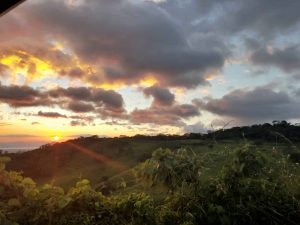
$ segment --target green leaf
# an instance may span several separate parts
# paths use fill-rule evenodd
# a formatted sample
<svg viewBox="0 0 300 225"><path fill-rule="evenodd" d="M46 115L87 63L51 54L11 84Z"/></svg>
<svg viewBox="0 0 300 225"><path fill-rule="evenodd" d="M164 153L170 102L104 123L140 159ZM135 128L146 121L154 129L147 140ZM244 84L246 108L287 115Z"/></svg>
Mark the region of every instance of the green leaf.
<svg viewBox="0 0 300 225"><path fill-rule="evenodd" d="M239 172L242 172L245 166L245 163L243 163L240 165Z"/></svg>
<svg viewBox="0 0 300 225"><path fill-rule="evenodd" d="M89 185L90 184L89 180L85 179L84 179L80 182L84 185Z"/></svg>
<svg viewBox="0 0 300 225"><path fill-rule="evenodd" d="M76 187L80 187L89 186L90 185L90 181L86 179L84 179L76 183Z"/></svg>
<svg viewBox="0 0 300 225"><path fill-rule="evenodd" d="M36 183L30 178L24 178L23 182L25 185L34 186Z"/></svg>
<svg viewBox="0 0 300 225"><path fill-rule="evenodd" d="M58 205L60 209L62 209L66 207L72 200L72 198L67 197L63 197L65 198L61 198L58 202Z"/></svg>
<svg viewBox="0 0 300 225"><path fill-rule="evenodd" d="M34 198L38 196L39 192L39 190L37 189L25 189L23 193L23 196L26 198Z"/></svg>

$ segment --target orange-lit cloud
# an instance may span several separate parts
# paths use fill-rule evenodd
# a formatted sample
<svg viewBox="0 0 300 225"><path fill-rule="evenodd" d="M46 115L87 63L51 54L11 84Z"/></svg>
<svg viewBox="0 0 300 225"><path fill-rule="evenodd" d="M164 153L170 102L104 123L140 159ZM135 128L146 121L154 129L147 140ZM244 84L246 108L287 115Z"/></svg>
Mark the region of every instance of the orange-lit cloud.
<svg viewBox="0 0 300 225"><path fill-rule="evenodd" d="M11 78L14 82L18 79L18 74L22 74L25 78L25 84L30 84L30 82L43 79L43 78L52 77L67 76L71 78L80 78L88 75L95 72L91 66L81 63L78 58L70 55L65 55L56 47L53 49L49 49L49 54L42 54L41 56L27 52L24 50L12 50L6 53L0 54L0 63L5 66L7 70L9 70ZM68 59L61 61L58 59L64 56ZM63 56L59 56L61 53ZM55 58L57 56L58 58Z"/></svg>
<svg viewBox="0 0 300 225"><path fill-rule="evenodd" d="M208 47L204 49L196 49L189 45L175 23L157 5L142 1L137 4L125 0L122 5L117 1L90 1L83 4L76 4L65 1L50 1L43 2L26 3L3 21L4 30L15 35L22 36L21 40L17 38L4 40L3 45L0 45L0 52L4 47L11 53L2 58L3 64L9 66L13 73L23 73L28 82L48 76L65 76L72 78L79 79L89 85L106 89L117 88L126 85L151 86L158 83L165 86L192 88L209 83L203 77L207 71L223 68L224 58L221 52L213 51ZM15 46L22 46L22 53L18 52L20 48ZM6 24L17 29L9 29ZM26 62L26 66L22 65L22 60ZM144 19L136 20L137 16ZM20 17L24 20L21 24Z"/></svg>
<svg viewBox="0 0 300 225"><path fill-rule="evenodd" d="M43 77L46 77L53 73L53 69L51 65L50 65L46 62L23 51L15 51L10 54L2 56L0 59L0 63L4 65L6 65L10 72L10 74L16 81L18 73L19 74L23 74L26 78L27 83L33 80L40 79Z"/></svg>

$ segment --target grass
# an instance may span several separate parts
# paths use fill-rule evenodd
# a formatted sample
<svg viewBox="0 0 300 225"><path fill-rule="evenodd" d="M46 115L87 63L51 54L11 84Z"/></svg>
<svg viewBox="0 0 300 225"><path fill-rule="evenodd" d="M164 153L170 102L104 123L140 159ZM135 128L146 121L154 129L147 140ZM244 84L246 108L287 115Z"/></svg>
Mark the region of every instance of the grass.
<svg viewBox="0 0 300 225"><path fill-rule="evenodd" d="M9 170L15 170L24 172L24 175L34 178L38 184L51 183L64 187L66 189L74 185L80 178L86 178L90 180L92 185L96 185L107 179L110 184L114 189L118 189L119 184L125 181L127 189L142 188L136 182L131 169L139 163L151 157L152 152L160 147L174 150L183 147L190 149L201 156L204 168L202 176L204 181L215 178L223 167L231 158L236 149L241 148L245 143L245 141L236 141L228 140L215 143L211 140L197 140L167 140L163 141L149 140L128 140L124 141L106 140L99 142L93 142L87 145L87 148L94 152L107 156L120 164L124 165L124 169L117 168L110 164L106 164L98 161L78 151L71 150L69 147L62 143L45 150L37 150L20 154L10 154L12 160L7 166ZM253 142L248 142L251 144L258 144L258 149L264 152L267 156L273 154L273 148L276 143L261 142L257 143ZM278 153L289 154L289 143L281 143L276 148ZM299 148L300 144L296 142L296 146Z"/></svg>
<svg viewBox="0 0 300 225"><path fill-rule="evenodd" d="M201 175L201 179L203 183L208 183L208 181L215 179L221 172L224 165L228 164L234 155L235 151L243 147L246 143L236 143L229 141L220 142L211 147L209 143L199 141L197 142L181 142L182 146L188 147L201 157L203 165L203 170ZM162 191L162 187L154 187L148 188L138 182L135 177L132 169L129 170L116 175L109 178L107 182L115 189L120 193L126 193L137 192L141 191L149 193L153 196L157 196L161 195ZM291 191L295 191L295 189L299 188L300 180L300 165L291 162L288 159L289 146L285 144L281 144L276 146L277 150L275 154L273 150L274 145L271 143L264 143L259 146L260 147L256 146L258 150L264 154L266 158L272 159L271 163L275 170L279 170L279 171L284 173L283 168L278 168L277 164L281 160L283 155L287 160L287 166L293 167L294 174L295 178L294 183L290 184ZM119 185L122 181L126 181L126 187L118 189ZM170 146L174 146L173 142ZM165 145L164 147L169 147Z"/></svg>

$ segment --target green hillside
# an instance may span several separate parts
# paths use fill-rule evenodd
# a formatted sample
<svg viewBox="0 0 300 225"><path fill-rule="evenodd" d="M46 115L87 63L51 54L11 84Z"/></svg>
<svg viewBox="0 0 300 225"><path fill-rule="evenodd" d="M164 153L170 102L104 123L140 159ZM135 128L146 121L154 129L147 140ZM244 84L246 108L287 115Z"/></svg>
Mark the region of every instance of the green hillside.
<svg viewBox="0 0 300 225"><path fill-rule="evenodd" d="M212 225L219 224L226 225L235 224L256 225L265 224L269 225L300 224L300 144L297 140L300 133L294 133L298 126L290 125L279 131L277 123L259 137L258 133L262 126L230 129L204 135L198 134L188 134L181 136L142 136L115 138L100 138L96 136L71 140L66 142L43 146L36 150L24 153L4 155L0 158L0 224L8 225L25 224L35 225L46 224L81 224L94 225L99 224L158 225L163 224L188 225L205 224ZM235 130L249 130L241 135Z"/></svg>
<svg viewBox="0 0 300 225"><path fill-rule="evenodd" d="M203 157L213 158L215 162L211 162L212 170L219 171L217 165L222 166L226 159L226 154L229 158L232 152L247 143L251 143L257 146L264 151L268 152L272 152L273 147L287 155L290 154L292 159L299 160L298 152L294 147L300 143L300 127L283 121L270 124L255 125L248 127L235 127L230 129L222 130L205 134L187 134L182 136L174 135L142 136L114 138L100 138L96 136L78 138L66 142L46 145L32 151L7 155L13 159L7 166L8 170L20 171L26 176L31 177L36 180L38 184L51 183L62 186L66 188L70 187L81 178L86 178L90 180L93 186L105 180L110 179L115 176L134 167L139 163L151 157L153 151L159 148L167 148L174 150L184 147L192 150ZM219 156L221 152L226 152L223 157Z"/></svg>

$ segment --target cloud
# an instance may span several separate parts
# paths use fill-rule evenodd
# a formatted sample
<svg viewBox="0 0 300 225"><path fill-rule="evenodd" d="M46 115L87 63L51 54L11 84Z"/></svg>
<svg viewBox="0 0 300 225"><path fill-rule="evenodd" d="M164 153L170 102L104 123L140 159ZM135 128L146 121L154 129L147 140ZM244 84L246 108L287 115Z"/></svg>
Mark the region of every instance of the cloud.
<svg viewBox="0 0 300 225"><path fill-rule="evenodd" d="M16 86L18 85L5 86L0 84L0 102L5 103L13 107L23 107L44 106L46 107L55 106L72 111L76 113L83 113L92 112L101 117L124 117L125 112L123 99L120 94L112 90L106 90L99 88L88 88L84 87L70 88L58 88L47 90L38 90L28 86ZM40 111L37 115L47 117L61 117L64 115L59 115L55 113Z"/></svg>
<svg viewBox="0 0 300 225"><path fill-rule="evenodd" d="M39 111L37 115L42 117L53 118L67 118L67 116L56 112L45 112Z"/></svg>
<svg viewBox="0 0 300 225"><path fill-rule="evenodd" d="M72 115L74 116L70 116L68 117L74 120L80 120L84 121L88 123L91 123L97 118L92 116L78 115Z"/></svg>
<svg viewBox="0 0 300 225"><path fill-rule="evenodd" d="M197 122L197 123L190 125L185 125L184 128L183 127L185 133L207 133L208 129L202 122Z"/></svg>
<svg viewBox="0 0 300 225"><path fill-rule="evenodd" d="M248 121L262 120L275 117L286 118L293 118L297 116L299 102L296 97L282 91L275 91L270 87L261 87L251 90L237 89L221 97L216 97L185 104L176 101L175 96L171 91L178 87L188 89L196 88L201 85L215 84L219 81L209 81L208 75L221 73L225 63L224 76L228 77L228 83L232 83L229 73L238 73L246 69L252 73L269 73L268 67L277 67L284 73L291 73L294 79L299 78L300 50L297 37L300 17L299 12L300 2L295 0L278 1L270 0L253 0L249 1L231 0L170 0L161 2L128 0L76 1L50 0L48 1L28 1L0 20L0 77L5 79L5 85L0 84L0 102L15 108L39 106L52 108L41 111L45 116L56 117L55 112L50 112L53 107L70 111L72 115L67 114L73 125L89 124L85 116L104 119L111 118L126 120L135 124L144 123L161 124L185 127L185 120L201 114L200 109L225 117L236 118ZM136 109L131 112L126 111L123 97L116 91L107 89L128 85L143 86L140 90L147 97L153 98L152 106L144 109ZM75 86L43 89L36 86L46 84L46 82L57 83L61 85L75 84ZM211 94L222 94L228 88L229 84L218 84L221 88ZM185 129L201 129L201 122ZM21 86L6 84L22 82L27 85ZM196 91L181 99L186 99L197 93ZM295 44L282 45L288 41ZM44 83L45 76L50 79ZM232 66L235 62L240 66ZM270 75L267 80L272 79Z"/></svg>
<svg viewBox="0 0 300 225"><path fill-rule="evenodd" d="M73 101L68 104L68 109L69 109L74 112L79 113L83 113L90 112L95 110L93 106L94 105L84 103L79 101Z"/></svg>
<svg viewBox="0 0 300 225"><path fill-rule="evenodd" d="M112 110L117 109L122 109L124 102L122 96L118 93L112 90L107 90L101 89L97 88L99 89L93 89L92 92L91 100L93 101L99 105L103 104L108 108Z"/></svg>
<svg viewBox="0 0 300 225"><path fill-rule="evenodd" d="M154 99L153 105L154 104L159 106L160 105L166 106L164 105L172 105L175 101L175 95L170 92L167 88L165 88L158 86L150 86L152 87L145 88L143 91L146 96L152 96Z"/></svg>
<svg viewBox="0 0 300 225"><path fill-rule="evenodd" d="M216 31L224 40L224 34L231 36L234 34L236 38L237 32L252 33L259 34L260 37L267 38L274 38L275 34L281 33L285 34L290 31L293 31L296 26L299 25L300 17L298 11L300 5L299 1L289 0L285 1L275 0L253 0L249 1L233 0L193 0L185 1L173 0L160 4L160 6L174 16L182 26L190 33L199 32L203 33Z"/></svg>
<svg viewBox="0 0 300 225"><path fill-rule="evenodd" d="M43 102L43 97L40 92L30 87L26 86L15 86L17 85L8 86L2 85L0 82L0 102L5 103L6 103L11 106L16 107L20 107L33 106L44 105L48 103L44 101Z"/></svg>
<svg viewBox="0 0 300 225"><path fill-rule="evenodd" d="M111 115L115 117L120 116L125 113L124 105L124 101L122 95L121 95L115 91L111 90L106 90L99 88L76 87L76 88L71 87L66 89L62 88L53 89L49 91L49 95L53 98L66 98L70 101L68 104L67 108L77 113L82 112L89 112L94 111L100 113L104 117L108 117Z"/></svg>
<svg viewBox="0 0 300 225"><path fill-rule="evenodd" d="M49 91L50 96L55 98L62 97L66 97L70 98L74 100L87 100L89 99L91 95L91 91L89 88L85 87L80 87L72 88L74 87L70 87L65 89L64 88L60 88L54 89Z"/></svg>
<svg viewBox="0 0 300 225"><path fill-rule="evenodd" d="M86 116L82 114L78 115L72 116L67 117L73 120L71 121L70 122L70 126L85 126L90 125L95 126L94 120L98 118L97 117L91 116Z"/></svg>
<svg viewBox="0 0 300 225"><path fill-rule="evenodd" d="M298 71L296 72L300 72L300 45L293 45L282 49L269 47L260 48L254 51L251 56L251 60L254 64L262 66L275 66L288 73Z"/></svg>
<svg viewBox="0 0 300 225"><path fill-rule="evenodd" d="M4 122L0 122L0 127L4 126L8 126L12 125L12 124Z"/></svg>
<svg viewBox="0 0 300 225"><path fill-rule="evenodd" d="M5 138L7 137L12 138L27 138L38 137L42 137L40 136L35 135L21 134L7 134L3 135L0 135L0 138L6 137Z"/></svg>
<svg viewBox="0 0 300 225"><path fill-rule="evenodd" d="M104 125L117 126L125 126L130 125L126 122L122 122L115 120L111 120L113 121L109 121L99 124L101 125L106 124Z"/></svg>
<svg viewBox="0 0 300 225"><path fill-rule="evenodd" d="M155 4L144 1L115 0L117 1L88 1L76 6L71 6L65 1L57 1L35 2L28 4L18 10L6 20L1 23L16 26L17 32L23 36L23 46L30 46L25 49L37 56L47 59L56 65L60 58L70 67L68 71L61 70L60 74L83 79L88 82L100 84L123 83L127 84L138 83L150 76L166 85L194 88L198 85L207 83L204 78L206 72L222 68L226 57L220 52L210 48L194 49L188 42L182 29L167 12ZM94 72L86 72L81 68L71 68L72 61L69 56L58 49L48 54L44 51L32 50L40 47L40 43L44 43L50 50L49 39L57 40L62 43L84 63L91 65L95 68ZM16 45L15 40L10 40L6 42L6 49ZM18 20L19 16L23 18L26 22ZM7 31L7 25L2 29Z"/></svg>
<svg viewBox="0 0 300 225"><path fill-rule="evenodd" d="M150 107L146 109L136 109L129 115L129 119L132 123L137 124L147 123L150 124L166 125L175 126L183 126L186 124L182 121L190 118L201 115L196 105L192 104L181 104L175 101L175 95L168 90L170 89L155 85L150 87L143 89L143 93L147 96L153 96L153 101Z"/></svg>
<svg viewBox="0 0 300 225"><path fill-rule="evenodd" d="M238 89L231 92L218 99L213 98L209 98L205 101L200 100L196 100L195 103L197 105L202 109L221 116L239 119L250 122L263 122L267 120L271 120L278 119L282 120L295 118L299 118L300 112L300 105L297 99L282 91L278 92L274 91L269 87L258 87L252 90L248 91L249 90Z"/></svg>
<svg viewBox="0 0 300 225"><path fill-rule="evenodd" d="M1 63L0 64L0 77L4 77L5 76L7 71L9 68L5 65Z"/></svg>
<svg viewBox="0 0 300 225"><path fill-rule="evenodd" d="M130 115L130 121L134 124L140 124L145 123L163 125L180 126L184 125L184 124L183 120L191 118L200 115L200 113L198 109L195 105L189 104L176 104L172 106L164 106L166 107L153 105L150 108L146 109L137 109L133 111Z"/></svg>
<svg viewBox="0 0 300 225"><path fill-rule="evenodd" d="M81 121L75 120L70 122L70 126L86 126L86 123L85 123Z"/></svg>
<svg viewBox="0 0 300 225"><path fill-rule="evenodd" d="M218 4L224 12L217 20L218 25L217 28L225 31L228 33L243 31L252 31L258 33L267 37L271 37L274 33L287 31L292 27L298 25L300 20L300 16L298 12L300 5L300 1L288 0L284 1L264 0L263 1L259 0L246 1L232 0L223 1L217 0L209 1L214 7ZM200 2L205 2L204 0L200 0Z"/></svg>
<svg viewBox="0 0 300 225"><path fill-rule="evenodd" d="M0 39L3 44L2 47L0 43L0 62L3 66L0 69L2 76L8 74L12 77L17 77L20 73L26 76L26 83L27 83L47 77L50 75L54 77L64 76L68 76L71 78L80 78L80 74L79 70L83 70L74 56L61 52L64 50L57 49L48 41L41 41L34 40L35 35L32 36L31 39L24 43L20 40L15 40L13 33L11 38L7 40L2 40ZM82 75L84 72L82 71Z"/></svg>

